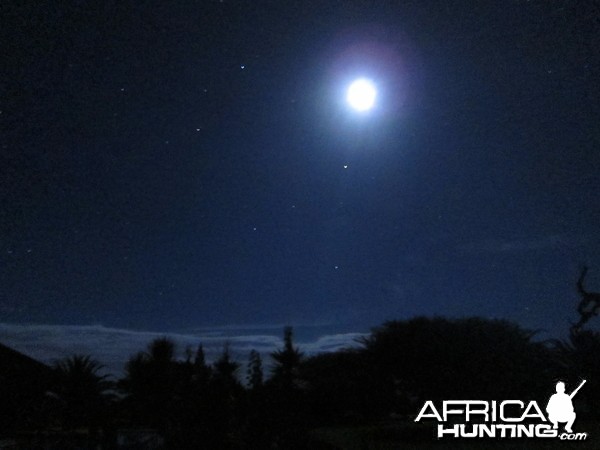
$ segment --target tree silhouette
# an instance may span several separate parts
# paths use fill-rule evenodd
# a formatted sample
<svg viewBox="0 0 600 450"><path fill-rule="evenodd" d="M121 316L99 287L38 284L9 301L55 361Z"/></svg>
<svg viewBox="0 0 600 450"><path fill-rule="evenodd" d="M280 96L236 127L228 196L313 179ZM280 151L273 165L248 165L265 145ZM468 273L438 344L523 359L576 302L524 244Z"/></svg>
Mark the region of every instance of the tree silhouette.
<svg viewBox="0 0 600 450"><path fill-rule="evenodd" d="M127 395L125 403L131 421L139 425L150 426L163 432L168 429L176 402L176 364L174 359L175 345L172 341L166 338L159 338L152 341L148 346L147 352L141 352L130 358L125 367L125 376L121 381L120 386Z"/></svg>
<svg viewBox="0 0 600 450"><path fill-rule="evenodd" d="M55 363L58 383L54 392L61 403L63 426L68 429L86 428L94 430L101 425L105 418L109 402L113 397L111 391L113 384L108 379L108 375L100 375L103 366L89 356L75 355Z"/></svg>
<svg viewBox="0 0 600 450"><path fill-rule="evenodd" d="M194 361L194 369L193 374L195 381L199 384L203 386L208 382L211 376L212 372L210 366L206 364L205 356L203 346L200 344L197 349Z"/></svg>
<svg viewBox="0 0 600 450"><path fill-rule="evenodd" d="M571 334L581 332L583 326L594 316L600 315L600 293L590 292L584 288L583 283L588 270L588 268L584 266L577 282L577 288L578 292L581 296L581 300L578 306L577 311L580 318L578 322L571 327Z"/></svg>
<svg viewBox="0 0 600 450"><path fill-rule="evenodd" d="M229 344L226 342L222 353L218 360L214 364L214 376L215 380L228 384L236 384L239 382L235 377L235 373L240 368L240 364L232 360L229 348Z"/></svg>
<svg viewBox="0 0 600 450"><path fill-rule="evenodd" d="M175 345L173 341L165 337L155 339L149 344L148 349L148 355L152 363L159 365L167 366L173 362L175 354Z"/></svg>
<svg viewBox="0 0 600 450"><path fill-rule="evenodd" d="M251 350L248 363L246 379L246 384L248 388L246 408L246 424L244 434L244 439L247 445L253 448L267 448L269 430L267 426L268 415L266 410L268 406L265 398L264 373L260 353L255 350Z"/></svg>
<svg viewBox="0 0 600 450"><path fill-rule="evenodd" d="M301 391L302 385L299 375L299 368L303 358L303 354L293 343L293 327L284 327L284 347L270 354L275 364L272 368L272 375L266 384L267 390L266 394L269 412L268 425L274 440L274 445L284 448L296 448L300 442L304 442L306 428L307 426L306 403Z"/></svg>
<svg viewBox="0 0 600 450"><path fill-rule="evenodd" d="M263 387L264 379L262 364L262 360L260 354L255 350L251 350L249 358L246 381L248 386L251 391L255 391L259 390Z"/></svg>
<svg viewBox="0 0 600 450"><path fill-rule="evenodd" d="M394 395L394 384L386 381L385 375L376 370L367 351L356 349L350 349L327 353L322 353L311 357L300 364L300 377L306 385L305 397L309 403L310 414L315 426L361 423L365 423L385 417L390 412Z"/></svg>
<svg viewBox="0 0 600 450"><path fill-rule="evenodd" d="M427 318L421 317L406 321L396 321L388 322L373 331L372 335L363 341L367 352L371 354L379 372L390 379L386 381L394 384L396 392L403 393L404 398L415 398L418 404L426 399L434 400L476 398L481 399L508 398L532 398L537 393L544 392L544 383L549 365L549 350L544 344L532 341L533 332L521 329L518 325L505 321L474 318L452 320L441 318Z"/></svg>
<svg viewBox="0 0 600 450"><path fill-rule="evenodd" d="M236 373L240 366L237 362L233 361L230 352L228 343L226 343L221 355L213 365L213 374L209 386L207 401L210 408L210 426L211 430L210 443L212 448L233 448L241 439L242 427L241 429L242 419L241 415L244 398L244 391L243 387L237 378Z"/></svg>
<svg viewBox="0 0 600 450"><path fill-rule="evenodd" d="M272 353L271 356L275 363L272 372L271 382L278 385L284 391L289 392L297 387L297 382L298 368L302 359L303 354L298 348L293 346L293 328L288 326L284 328L284 344L283 348Z"/></svg>

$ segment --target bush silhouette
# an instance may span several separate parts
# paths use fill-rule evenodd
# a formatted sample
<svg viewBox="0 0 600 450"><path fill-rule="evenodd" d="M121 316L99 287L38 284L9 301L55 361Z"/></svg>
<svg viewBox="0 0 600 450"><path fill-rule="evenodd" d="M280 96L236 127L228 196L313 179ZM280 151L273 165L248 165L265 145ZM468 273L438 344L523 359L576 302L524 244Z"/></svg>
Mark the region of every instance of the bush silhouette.
<svg viewBox="0 0 600 450"><path fill-rule="evenodd" d="M507 321L476 318L459 319L431 318L420 317L411 320L388 322L373 331L372 335L363 341L366 350L372 357L377 371L388 376L406 397L414 398L419 402L424 400L463 399L534 398L545 390L550 360L550 354L546 345L532 341L533 333Z"/></svg>

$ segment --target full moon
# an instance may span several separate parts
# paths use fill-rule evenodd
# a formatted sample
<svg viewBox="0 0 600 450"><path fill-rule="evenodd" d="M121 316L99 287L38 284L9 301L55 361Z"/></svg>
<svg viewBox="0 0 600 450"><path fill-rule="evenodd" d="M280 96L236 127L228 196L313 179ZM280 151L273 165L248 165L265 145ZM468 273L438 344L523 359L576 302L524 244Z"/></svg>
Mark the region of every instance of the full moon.
<svg viewBox="0 0 600 450"><path fill-rule="evenodd" d="M377 93L375 86L371 81L363 78L353 81L348 89L346 98L351 107L358 111L366 111L370 109L374 106Z"/></svg>

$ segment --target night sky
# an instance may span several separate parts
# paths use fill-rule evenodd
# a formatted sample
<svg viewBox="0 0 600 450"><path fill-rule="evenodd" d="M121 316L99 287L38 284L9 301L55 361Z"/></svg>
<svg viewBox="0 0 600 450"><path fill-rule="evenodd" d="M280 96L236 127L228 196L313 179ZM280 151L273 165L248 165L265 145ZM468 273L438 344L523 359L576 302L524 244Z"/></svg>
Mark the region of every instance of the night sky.
<svg viewBox="0 0 600 450"><path fill-rule="evenodd" d="M202 1L192 2L4 2L0 9L1 97L0 138L0 323L15 325L94 325L118 329L184 333L202 327L278 327L285 324L362 332L387 320L432 315L504 318L560 337L578 317L575 284L582 264L591 266L585 286L600 291L600 3L589 1L546 0L466 1ZM352 79L369 77L378 89L373 110L354 112L344 95ZM588 324L598 330L599 318Z"/></svg>

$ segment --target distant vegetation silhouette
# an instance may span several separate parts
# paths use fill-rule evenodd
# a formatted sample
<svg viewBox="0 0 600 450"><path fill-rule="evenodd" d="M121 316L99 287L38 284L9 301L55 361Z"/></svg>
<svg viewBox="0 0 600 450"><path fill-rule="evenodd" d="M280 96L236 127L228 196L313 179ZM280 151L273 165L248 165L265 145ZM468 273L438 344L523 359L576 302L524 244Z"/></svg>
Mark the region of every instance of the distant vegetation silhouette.
<svg viewBox="0 0 600 450"><path fill-rule="evenodd" d="M576 285L585 303L582 318L567 340L535 340L536 334L508 321L477 318L450 319L441 317L419 317L408 320L388 321L357 342L356 348L307 356L295 345L291 326L284 329L282 347L268 355L250 351L246 368L232 357L228 344L214 362L207 363L202 345L179 356L174 342L167 338L154 339L145 350L130 357L121 380L114 380L103 372L102 365L88 356L76 355L58 362L49 368L0 345L0 358L11 363L0 367L0 437L9 437L40 448L156 448L193 449L330 448L315 430L331 427L375 427L391 423L399 430L409 425L425 400L478 399L547 399L551 393L555 380L588 380L584 395L577 396L579 418L597 418L600 399L600 333L583 329L590 318L587 311L596 312L595 299L582 286L585 270ZM399 434L401 439L423 439L418 435Z"/></svg>

